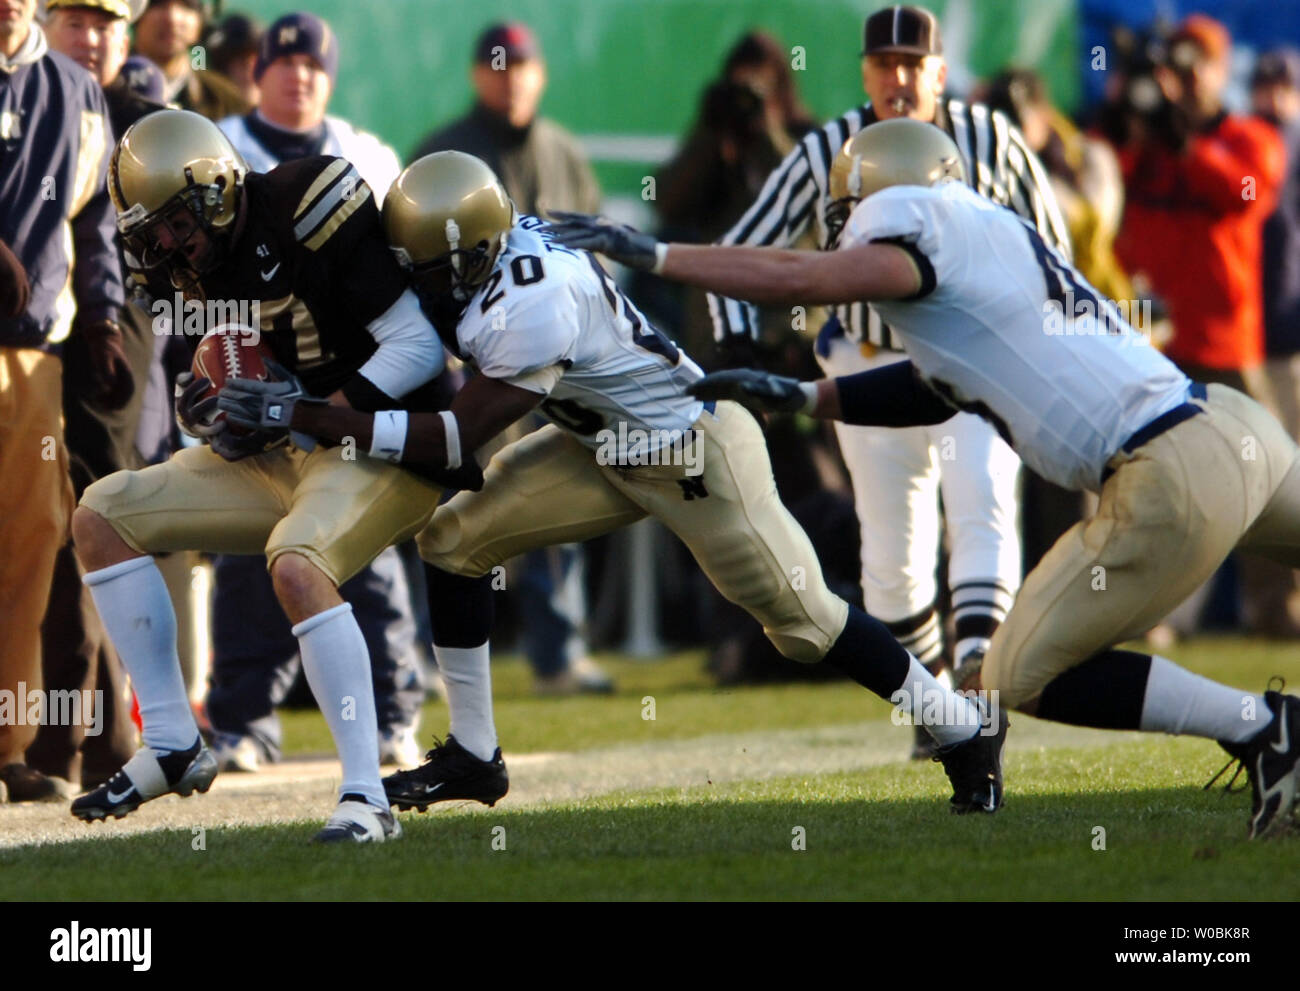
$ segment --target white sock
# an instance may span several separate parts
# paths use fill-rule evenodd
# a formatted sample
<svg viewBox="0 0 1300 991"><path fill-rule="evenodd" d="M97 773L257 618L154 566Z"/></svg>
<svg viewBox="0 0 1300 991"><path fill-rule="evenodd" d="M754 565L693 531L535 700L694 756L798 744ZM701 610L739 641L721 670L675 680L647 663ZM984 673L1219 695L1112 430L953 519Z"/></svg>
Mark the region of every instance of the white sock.
<svg viewBox="0 0 1300 991"><path fill-rule="evenodd" d="M939 745L944 746L970 739L980 731L982 723L978 707L969 699L952 691L933 675L911 654L909 672L902 686L891 695L889 700L911 716L913 723L923 723Z"/></svg>
<svg viewBox="0 0 1300 991"><path fill-rule="evenodd" d="M457 648L434 645L435 656L444 680L450 717L449 731L466 750L483 760L491 760L498 745L493 713L489 659L489 641L472 648Z"/></svg>
<svg viewBox="0 0 1300 991"><path fill-rule="evenodd" d="M1262 696L1226 686L1191 672L1158 655L1152 655L1139 726L1140 730L1193 735L1232 742L1244 742L1271 722L1273 715Z"/></svg>
<svg viewBox="0 0 1300 991"><path fill-rule="evenodd" d="M972 651L978 649L987 652L991 644L991 639L986 637L967 637L958 641L954 652L955 664L960 665L965 657Z"/></svg>
<svg viewBox="0 0 1300 991"><path fill-rule="evenodd" d="M177 649L177 623L165 582L152 557L142 556L86 574L82 580L88 587L102 621L129 674L140 706L144 745L161 750L185 750L192 746L199 734L183 681Z"/></svg>
<svg viewBox="0 0 1300 991"><path fill-rule="evenodd" d="M389 808L379 772L378 731L370 660L364 637L347 602L308 618L292 627L292 632L298 638L303 669L314 696L330 728L341 761L343 779L339 794L357 793L365 796L368 802L382 809Z"/></svg>

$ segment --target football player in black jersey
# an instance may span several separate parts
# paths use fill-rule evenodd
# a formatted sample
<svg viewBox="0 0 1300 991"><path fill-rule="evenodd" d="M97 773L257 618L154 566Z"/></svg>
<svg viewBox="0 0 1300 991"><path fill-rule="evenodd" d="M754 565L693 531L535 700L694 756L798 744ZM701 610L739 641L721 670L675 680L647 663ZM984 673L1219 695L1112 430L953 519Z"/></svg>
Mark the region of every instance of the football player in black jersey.
<svg viewBox="0 0 1300 991"><path fill-rule="evenodd" d="M182 429L208 443L184 449L162 464L109 476L87 490L73 518L74 540L97 608L132 677L143 717L144 747L105 785L73 802L72 813L85 820L120 817L155 796L206 790L216 773L216 762L201 741L183 686L176 653L175 617L152 553L185 550L266 555L276 593L298 639L305 673L334 737L343 765L340 803L317 840L375 842L400 835L380 783L375 712L369 659L361 631L336 588L387 546L418 533L437 505L442 486L349 446L277 445L278 436L230 430L204 380L183 376L177 385L177 417ZM438 408L431 380L442 368L442 348L387 244L372 192L348 161L324 156L293 161L264 174L252 173L216 125L191 112L162 110L128 129L113 155L108 180L132 275L152 296L246 307L278 362L298 376L315 400L366 410Z"/></svg>

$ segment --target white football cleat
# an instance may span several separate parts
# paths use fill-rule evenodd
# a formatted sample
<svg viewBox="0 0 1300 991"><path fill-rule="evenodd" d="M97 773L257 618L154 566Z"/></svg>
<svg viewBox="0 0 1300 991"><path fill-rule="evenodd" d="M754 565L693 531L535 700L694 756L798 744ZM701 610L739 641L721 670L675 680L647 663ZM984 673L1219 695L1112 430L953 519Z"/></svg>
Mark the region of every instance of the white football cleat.
<svg viewBox="0 0 1300 991"><path fill-rule="evenodd" d="M350 793L345 794L322 830L317 833L311 842L320 843L353 842L358 843L379 843L398 839L401 835L401 827L389 809L380 809L365 801L364 796Z"/></svg>

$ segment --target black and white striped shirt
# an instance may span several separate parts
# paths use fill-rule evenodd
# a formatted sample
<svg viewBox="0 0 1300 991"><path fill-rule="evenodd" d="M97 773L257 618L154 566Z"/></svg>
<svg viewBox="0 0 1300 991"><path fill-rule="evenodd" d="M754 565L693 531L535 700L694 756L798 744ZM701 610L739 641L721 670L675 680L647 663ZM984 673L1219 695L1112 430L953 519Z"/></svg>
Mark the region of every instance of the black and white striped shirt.
<svg viewBox="0 0 1300 991"><path fill-rule="evenodd" d="M1072 256L1069 236L1045 170L1006 116L979 103L968 103L955 98L940 101L934 122L952 136L963 155L970 184L982 195L1011 209L1034 224L1046 241ZM834 158L848 138L878 119L868 103L807 134L768 179L756 200L719 244L790 247L815 223L819 245L829 247L824 213L829 203L829 171ZM866 341L878 348L900 349L889 328L867 304L858 303L834 308L850 340ZM751 304L710 294L708 299L716 340L723 341L730 335L758 336L758 312Z"/></svg>

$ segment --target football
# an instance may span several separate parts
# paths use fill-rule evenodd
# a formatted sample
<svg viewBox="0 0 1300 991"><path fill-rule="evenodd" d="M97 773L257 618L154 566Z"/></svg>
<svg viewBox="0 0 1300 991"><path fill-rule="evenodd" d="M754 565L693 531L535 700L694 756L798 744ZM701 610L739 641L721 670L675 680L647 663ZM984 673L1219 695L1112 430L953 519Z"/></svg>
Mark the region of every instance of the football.
<svg viewBox="0 0 1300 991"><path fill-rule="evenodd" d="M194 354L191 369L195 378L205 378L211 382L211 387L202 398L217 394L228 379L235 378L266 380L273 378L265 362L275 359L272 351L262 340L259 332L245 325L232 323L219 325L203 336ZM249 432L232 424L230 429L238 433ZM218 413L217 418L224 418L226 413Z"/></svg>

